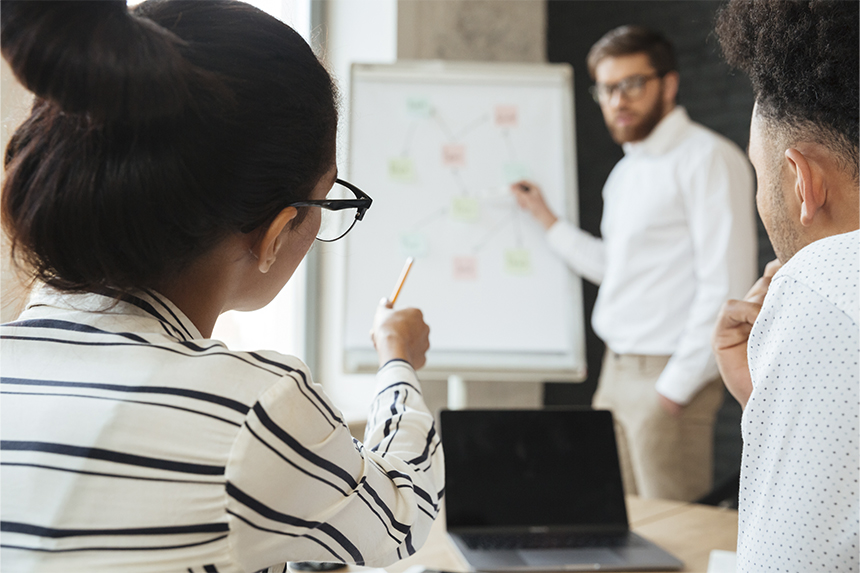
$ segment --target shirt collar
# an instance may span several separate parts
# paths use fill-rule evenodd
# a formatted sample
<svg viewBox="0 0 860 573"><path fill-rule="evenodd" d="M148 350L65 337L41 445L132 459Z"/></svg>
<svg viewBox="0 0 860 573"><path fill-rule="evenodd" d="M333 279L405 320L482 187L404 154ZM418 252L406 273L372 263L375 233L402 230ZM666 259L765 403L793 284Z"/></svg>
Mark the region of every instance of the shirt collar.
<svg viewBox="0 0 860 573"><path fill-rule="evenodd" d="M657 125L645 139L637 142L629 142L622 145L625 154L638 153L644 153L652 155L660 155L666 152L679 143L682 138L682 132L692 123L685 109L681 106L675 106Z"/></svg>
<svg viewBox="0 0 860 573"><path fill-rule="evenodd" d="M34 290L24 312L41 307L51 307L73 311L112 315L129 315L140 319L157 321L153 326L153 331L165 333L179 341L184 341L204 338L199 331L183 312L164 296L152 290L140 290L130 294L117 293L113 296L93 293L67 293L45 286Z"/></svg>

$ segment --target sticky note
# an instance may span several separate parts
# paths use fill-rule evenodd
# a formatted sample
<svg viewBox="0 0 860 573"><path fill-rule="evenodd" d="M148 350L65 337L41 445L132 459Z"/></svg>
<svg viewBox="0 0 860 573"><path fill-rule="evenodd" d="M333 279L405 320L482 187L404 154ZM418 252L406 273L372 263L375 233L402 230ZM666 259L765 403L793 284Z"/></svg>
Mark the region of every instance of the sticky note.
<svg viewBox="0 0 860 573"><path fill-rule="evenodd" d="M459 196L461 197L455 197L452 201L451 215L454 220L462 222L474 222L478 220L480 212L479 204L476 198Z"/></svg>
<svg viewBox="0 0 860 573"><path fill-rule="evenodd" d="M461 167L465 165L465 146L458 144L450 144L442 146L442 161L445 166L454 167Z"/></svg>
<svg viewBox="0 0 860 573"><path fill-rule="evenodd" d="M523 276L531 274L531 265L530 254L527 249L519 248L514 248L505 250L505 272L512 275L519 276Z"/></svg>
<svg viewBox="0 0 860 573"><path fill-rule="evenodd" d="M408 114L413 117L420 118L427 118L433 116L433 108L428 99L420 96L407 97L406 105Z"/></svg>
<svg viewBox="0 0 860 573"><path fill-rule="evenodd" d="M429 248L429 241L426 234L418 232L405 232L400 237L400 249L403 256L422 257L427 255Z"/></svg>
<svg viewBox="0 0 860 573"><path fill-rule="evenodd" d="M411 158L405 157L398 158L393 158L389 160L389 176L393 181L405 183L413 182L415 179L415 175L414 166Z"/></svg>
<svg viewBox="0 0 860 573"><path fill-rule="evenodd" d="M495 117L495 125L499 127L515 127L518 122L518 108L514 105L497 105L495 108L494 119Z"/></svg>
<svg viewBox="0 0 860 573"><path fill-rule="evenodd" d="M525 164L517 162L508 162L504 164L504 181L508 184L512 184L523 179L530 179L530 169Z"/></svg>
<svg viewBox="0 0 860 573"><path fill-rule="evenodd" d="M478 259L474 256L457 256L453 258L453 276L454 280L465 281L472 281L477 280L478 274Z"/></svg>

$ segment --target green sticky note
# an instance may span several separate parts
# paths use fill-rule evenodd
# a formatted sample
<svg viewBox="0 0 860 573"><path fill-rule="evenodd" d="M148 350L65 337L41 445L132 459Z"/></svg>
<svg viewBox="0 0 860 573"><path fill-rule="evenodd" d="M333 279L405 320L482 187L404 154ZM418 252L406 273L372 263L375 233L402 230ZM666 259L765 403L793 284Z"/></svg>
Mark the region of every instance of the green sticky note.
<svg viewBox="0 0 860 573"><path fill-rule="evenodd" d="M433 116L433 109L428 98L414 96L408 98L406 103L407 107L407 111L410 116L418 118L427 118Z"/></svg>
<svg viewBox="0 0 860 573"><path fill-rule="evenodd" d="M389 176L392 180L397 182L408 183L415 180L415 175L414 166L411 158L393 158L389 160Z"/></svg>
<svg viewBox="0 0 860 573"><path fill-rule="evenodd" d="M530 179L530 170L526 165L518 162L509 162L504 164L504 181L508 184L512 184L524 179Z"/></svg>
<svg viewBox="0 0 860 573"><path fill-rule="evenodd" d="M523 276L531 274L531 266L530 253L527 249L519 248L514 248L505 250L505 271L509 274L517 276Z"/></svg>
<svg viewBox="0 0 860 573"><path fill-rule="evenodd" d="M455 197L452 202L451 215L454 220L469 223L477 221L480 213L477 199L470 197Z"/></svg>
<svg viewBox="0 0 860 573"><path fill-rule="evenodd" d="M426 256L429 249L429 241L426 234L418 232L405 232L400 237L400 250L404 256L421 257Z"/></svg>

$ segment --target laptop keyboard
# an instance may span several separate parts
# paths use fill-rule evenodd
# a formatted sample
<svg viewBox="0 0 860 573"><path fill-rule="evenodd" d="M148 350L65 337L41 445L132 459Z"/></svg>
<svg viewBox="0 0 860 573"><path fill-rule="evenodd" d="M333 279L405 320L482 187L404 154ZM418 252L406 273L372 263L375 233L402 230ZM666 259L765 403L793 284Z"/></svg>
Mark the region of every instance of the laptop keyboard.
<svg viewBox="0 0 860 573"><path fill-rule="evenodd" d="M470 549L479 550L506 549L541 549L564 548L601 547L633 546L637 545L638 538L627 533L617 534L589 534L545 533L533 534L479 534L459 535Z"/></svg>

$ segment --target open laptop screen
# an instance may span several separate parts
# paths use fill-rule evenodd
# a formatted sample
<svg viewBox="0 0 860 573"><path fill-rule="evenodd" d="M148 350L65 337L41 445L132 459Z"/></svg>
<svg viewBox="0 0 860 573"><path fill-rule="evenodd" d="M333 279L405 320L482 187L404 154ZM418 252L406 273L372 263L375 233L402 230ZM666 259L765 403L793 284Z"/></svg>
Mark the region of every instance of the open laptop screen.
<svg viewBox="0 0 860 573"><path fill-rule="evenodd" d="M441 412L441 433L446 459L446 511L448 528L519 527L560 527L592 531L596 528L626 529L628 524L611 412L585 409L560 410L465 410Z"/></svg>

